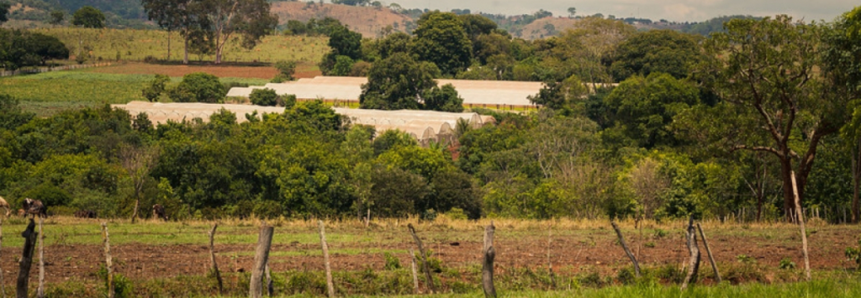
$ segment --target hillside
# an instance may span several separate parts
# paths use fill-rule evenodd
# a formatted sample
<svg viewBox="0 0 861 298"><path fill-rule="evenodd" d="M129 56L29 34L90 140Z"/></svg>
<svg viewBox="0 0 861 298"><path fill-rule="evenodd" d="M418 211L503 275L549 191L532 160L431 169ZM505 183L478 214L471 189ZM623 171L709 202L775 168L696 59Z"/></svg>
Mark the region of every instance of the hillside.
<svg viewBox="0 0 861 298"><path fill-rule="evenodd" d="M288 20L297 20L306 22L312 18L321 19L328 17L340 20L344 24L348 25L350 29L359 32L365 37L377 37L382 29L390 25L396 31L405 31L407 27L412 26L413 20L408 16L400 14L384 7L365 7L331 4L322 4L311 2L274 2L271 9L273 13L278 15L280 24L286 24Z"/></svg>
<svg viewBox="0 0 861 298"><path fill-rule="evenodd" d="M513 30L512 35L515 36L530 40L553 36L567 29L574 28L579 20L565 17L545 17L534 21L519 28Z"/></svg>

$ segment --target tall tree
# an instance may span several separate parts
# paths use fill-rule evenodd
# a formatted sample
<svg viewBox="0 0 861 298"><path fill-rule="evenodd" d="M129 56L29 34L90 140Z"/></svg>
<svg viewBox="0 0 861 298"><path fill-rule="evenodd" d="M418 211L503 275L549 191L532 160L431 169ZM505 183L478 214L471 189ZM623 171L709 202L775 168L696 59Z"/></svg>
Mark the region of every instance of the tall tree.
<svg viewBox="0 0 861 298"><path fill-rule="evenodd" d="M423 103L422 96L426 92L436 86L435 77L439 76L440 71L433 63L416 61L407 53L394 53L392 56L374 63L368 74L368 83L362 85L362 93L360 97L360 108L389 110L406 109L420 109Z"/></svg>
<svg viewBox="0 0 861 298"><path fill-rule="evenodd" d="M851 150L853 182L852 221L856 223L861 219L861 204L859 200L861 194L861 55L857 54L861 52L861 5L852 10L843 14L833 25L833 30L829 30L824 35L825 49L823 57L823 71L828 79L833 83L832 89L853 100L849 105L852 114L850 122L840 130L843 138Z"/></svg>
<svg viewBox="0 0 861 298"><path fill-rule="evenodd" d="M168 34L167 39L167 60L170 60L171 49L170 38L171 33L182 26L187 14L191 12L188 9L188 4L190 4L191 0L141 0L142 4L149 20L153 20L162 28L166 30Z"/></svg>
<svg viewBox="0 0 861 298"><path fill-rule="evenodd" d="M8 21L8 17L7 16L10 8L10 4L5 2L0 2L0 24L4 23L4 22Z"/></svg>
<svg viewBox="0 0 861 298"><path fill-rule="evenodd" d="M201 0L204 9L207 17L212 23L212 29L215 39L215 63L219 65L222 61L224 46L236 33L242 36L242 46L249 49L253 48L260 40L264 36L273 30L278 23L278 16L270 13L270 4L265 0Z"/></svg>
<svg viewBox="0 0 861 298"><path fill-rule="evenodd" d="M795 22L788 16L780 16L758 20L732 20L726 24L727 32L713 34L704 44L706 59L697 69L702 81L723 100L712 107L700 106L683 115L679 122L689 125L691 135L705 137L708 142L730 150L747 150L765 152L775 157L780 164L780 174L783 184L784 209L787 219L795 212L794 195L791 179L793 172L797 173L798 196L804 203L804 191L815 160L817 147L824 136L837 132L845 121L846 97L840 96L827 87L820 73L820 35L823 29L820 25Z"/></svg>
<svg viewBox="0 0 861 298"><path fill-rule="evenodd" d="M61 25L65 20L65 12L61 10L53 10L50 15L50 19L49 23L53 25Z"/></svg>
<svg viewBox="0 0 861 298"><path fill-rule="evenodd" d="M418 28L414 31L415 35L413 49L421 61L430 61L437 65L443 74L453 75L469 66L472 58L472 46L462 21L456 14L435 11L423 14L418 23Z"/></svg>
<svg viewBox="0 0 861 298"><path fill-rule="evenodd" d="M646 76L653 72L661 72L669 74L676 78L680 79L688 76L692 67L700 60L700 51L699 44L701 37L670 30L650 30L635 35L619 44L614 53L610 67L610 71L616 81L620 82L635 74Z"/></svg>
<svg viewBox="0 0 861 298"><path fill-rule="evenodd" d="M76 26L80 26L86 28L104 28L106 19L104 14L100 10L95 8L91 6L84 6L74 12L72 20L72 24Z"/></svg>

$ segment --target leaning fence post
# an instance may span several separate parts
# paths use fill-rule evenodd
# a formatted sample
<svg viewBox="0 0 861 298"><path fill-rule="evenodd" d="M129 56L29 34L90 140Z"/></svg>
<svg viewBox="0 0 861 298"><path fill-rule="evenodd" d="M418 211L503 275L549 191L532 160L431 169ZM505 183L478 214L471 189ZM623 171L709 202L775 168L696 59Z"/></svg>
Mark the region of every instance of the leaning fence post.
<svg viewBox="0 0 861 298"><path fill-rule="evenodd" d="M493 246L493 239L495 228L492 222L485 228L484 241L482 253L483 257L482 268L482 284L485 295L485 297L497 297L497 296L493 281L493 263L495 256L495 250Z"/></svg>
<svg viewBox="0 0 861 298"><path fill-rule="evenodd" d="M250 298L258 298L262 297L262 280L265 268L267 264L274 228L274 227L268 225L264 222L260 230L255 256L250 283Z"/></svg>
<svg viewBox="0 0 861 298"><path fill-rule="evenodd" d="M414 251L411 247L409 251L411 263L411 269L414 287L414 292L415 294L419 294L419 287L417 273L417 269L416 260L415 256Z"/></svg>
<svg viewBox="0 0 861 298"><path fill-rule="evenodd" d="M687 245L689 249L690 254L688 274L686 276L681 287L681 290L685 290L689 283L695 282L699 267L700 259L701 255L698 248L696 238L696 233L693 226L693 216L690 216L689 223L686 229L686 233Z"/></svg>
<svg viewBox="0 0 861 298"><path fill-rule="evenodd" d="M223 282L218 268L214 251L214 237L218 224L214 223L209 233L209 245L211 261L211 269L217 280L219 292L219 294L223 294Z"/></svg>
<svg viewBox="0 0 861 298"><path fill-rule="evenodd" d="M35 223L31 218L29 223L22 235L25 239L25 241L21 259L19 262L19 272L17 280L16 297L19 298L28 298L28 290L29 274L32 262L32 257L34 252L36 239Z"/></svg>
<svg viewBox="0 0 861 298"><path fill-rule="evenodd" d="M633 264L635 271L636 276L640 278L640 270L638 262L635 257L629 249L626 243L620 230L615 222L611 221L611 224L617 235L620 243L622 246L625 252Z"/></svg>
<svg viewBox="0 0 861 298"><path fill-rule="evenodd" d="M2 291L2 297L5 298L6 298L5 287L5 282L3 274L2 268L0 268L0 291ZM2 219L0 219L0 247L2 247Z"/></svg>
<svg viewBox="0 0 861 298"><path fill-rule="evenodd" d="M107 276L107 283L108 297L111 298L115 297L112 270L112 259L110 251L109 236L108 228L106 222L102 223L103 236L103 240L105 247L106 266Z"/></svg>
<svg viewBox="0 0 861 298"><path fill-rule="evenodd" d="M420 239L417 235L414 228L411 223L408 224L408 228L418 247L421 257L423 264L423 270L425 271L425 275L429 291L432 295L435 291L434 283L430 272L429 265L427 261L427 256Z"/></svg>
<svg viewBox="0 0 861 298"><path fill-rule="evenodd" d="M326 278L327 288L327 293L329 298L335 297L332 277L330 264L329 260L328 247L325 236L325 226L322 220L318 220L319 231L320 235L323 256L324 258L324 262Z"/></svg>
<svg viewBox="0 0 861 298"><path fill-rule="evenodd" d="M811 274L810 270L808 248L808 244L805 225L803 217L803 213L800 202L796 180L795 172L793 170L791 173L791 180L793 189L795 208L797 216L798 223L800 228L802 243L803 255L805 268L805 272L807 281L811 281ZM844 223L845 221L845 208L844 210Z"/></svg>
<svg viewBox="0 0 861 298"><path fill-rule="evenodd" d="M721 283L722 280L717 266L714 258L711 252L710 247L705 236L700 224L698 222L697 224L697 228L699 232L706 249L710 262L711 265L715 274L717 283Z"/></svg>
<svg viewBox="0 0 861 298"><path fill-rule="evenodd" d="M45 294L44 293L44 279L45 275L44 262L44 248L43 241L44 243L43 224L43 217L40 216L39 219L38 248L39 246L39 284L37 290L37 298L43 298Z"/></svg>

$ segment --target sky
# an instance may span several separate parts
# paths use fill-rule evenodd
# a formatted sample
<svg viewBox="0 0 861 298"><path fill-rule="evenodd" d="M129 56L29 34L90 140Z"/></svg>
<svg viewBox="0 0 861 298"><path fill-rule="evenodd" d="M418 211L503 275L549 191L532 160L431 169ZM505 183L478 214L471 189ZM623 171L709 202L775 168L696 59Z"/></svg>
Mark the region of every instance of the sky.
<svg viewBox="0 0 861 298"><path fill-rule="evenodd" d="M541 9L553 12L554 16L568 16L568 7L575 7L578 15L591 15L601 12L604 16L613 15L619 18L633 17L651 19L655 21L662 19L681 22L690 21L704 21L718 16L731 15L773 16L777 14L787 14L796 19L802 18L806 21L819 20L832 21L841 14L861 4L858 0L772 0L768 1L758 0L583 0L579 1L547 0L423 0L389 0L388 3L396 3L405 8L425 8L446 11L453 9L470 9L472 13L481 12L510 15L530 14Z"/></svg>

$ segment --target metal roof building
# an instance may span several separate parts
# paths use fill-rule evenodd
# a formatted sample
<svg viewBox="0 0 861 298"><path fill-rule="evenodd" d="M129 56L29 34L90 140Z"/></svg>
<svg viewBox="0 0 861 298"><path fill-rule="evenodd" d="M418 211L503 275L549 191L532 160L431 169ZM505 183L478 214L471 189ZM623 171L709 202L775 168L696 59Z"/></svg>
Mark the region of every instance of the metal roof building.
<svg viewBox="0 0 861 298"><path fill-rule="evenodd" d="M533 106L527 97L538 93L544 85L540 82L500 81L456 80L439 79L436 83L440 86L447 84L452 84L464 100L464 106L505 107L512 107ZM296 81L276 84L270 83L263 86L241 87L235 87L230 89L227 96L232 97L248 97L253 89L263 89L267 88L275 90L279 95L293 94L299 99L316 99L350 101L358 102L362 91L361 85L367 83L367 78L361 77L341 77L320 76L310 79L300 79Z"/></svg>

